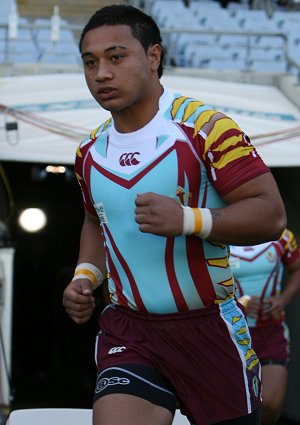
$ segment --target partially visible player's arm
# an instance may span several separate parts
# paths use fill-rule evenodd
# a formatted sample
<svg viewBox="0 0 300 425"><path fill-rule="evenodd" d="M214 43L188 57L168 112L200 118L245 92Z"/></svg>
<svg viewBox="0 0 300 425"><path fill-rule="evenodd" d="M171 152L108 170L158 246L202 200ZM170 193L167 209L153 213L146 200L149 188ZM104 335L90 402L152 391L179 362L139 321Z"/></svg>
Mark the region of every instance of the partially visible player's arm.
<svg viewBox="0 0 300 425"><path fill-rule="evenodd" d="M296 261L286 267L287 273L287 279L284 285L284 288L282 292L279 296L274 296L264 301L269 306L265 310L265 315L270 316L275 319L279 318L284 311L288 304L292 301L295 296L300 290L300 257L298 257Z"/></svg>
<svg viewBox="0 0 300 425"><path fill-rule="evenodd" d="M63 304L68 314L76 323L81 324L87 322L92 315L95 305L95 300L93 296L93 292L96 286L99 285L101 280L105 280L106 275L105 256L103 237L99 223L98 217L92 215L86 212L81 234L80 243L80 248L78 260L78 264L77 269L78 273L69 284L64 291L63 296ZM89 276L85 278L85 273Z"/></svg>
<svg viewBox="0 0 300 425"><path fill-rule="evenodd" d="M268 172L252 179L227 194L224 198L227 205L222 208L210 210L212 217L212 227L207 239L214 242L236 245L253 245L273 240L278 240L286 226L286 218L285 209L276 183L271 173ZM136 221L141 232L150 233L169 237L181 235L183 231L183 209L177 202L170 198L152 193L147 193L136 196Z"/></svg>

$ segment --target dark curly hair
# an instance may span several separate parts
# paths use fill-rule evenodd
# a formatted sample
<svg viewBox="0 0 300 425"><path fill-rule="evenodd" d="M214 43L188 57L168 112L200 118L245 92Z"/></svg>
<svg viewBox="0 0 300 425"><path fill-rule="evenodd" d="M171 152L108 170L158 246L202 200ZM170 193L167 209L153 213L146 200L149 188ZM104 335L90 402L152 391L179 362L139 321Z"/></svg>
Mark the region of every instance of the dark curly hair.
<svg viewBox="0 0 300 425"><path fill-rule="evenodd" d="M131 28L132 34L141 44L146 53L150 45L158 44L162 47L162 51L160 64L157 71L160 79L163 73L164 58L165 54L162 42L160 31L156 23L151 17L135 7L127 5L111 5L102 8L94 13L89 20L82 31L79 43L79 49L82 53L82 44L84 37L88 31L106 25L127 25Z"/></svg>

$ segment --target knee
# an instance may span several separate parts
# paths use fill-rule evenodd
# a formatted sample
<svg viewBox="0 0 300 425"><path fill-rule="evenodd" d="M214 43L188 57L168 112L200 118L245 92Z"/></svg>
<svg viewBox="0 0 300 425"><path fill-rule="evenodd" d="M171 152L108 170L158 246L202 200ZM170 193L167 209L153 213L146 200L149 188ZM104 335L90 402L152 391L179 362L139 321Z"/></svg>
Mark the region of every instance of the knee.
<svg viewBox="0 0 300 425"><path fill-rule="evenodd" d="M263 400L262 409L262 425L274 425L278 420L280 416L281 410L281 402L280 404L278 403L274 400Z"/></svg>

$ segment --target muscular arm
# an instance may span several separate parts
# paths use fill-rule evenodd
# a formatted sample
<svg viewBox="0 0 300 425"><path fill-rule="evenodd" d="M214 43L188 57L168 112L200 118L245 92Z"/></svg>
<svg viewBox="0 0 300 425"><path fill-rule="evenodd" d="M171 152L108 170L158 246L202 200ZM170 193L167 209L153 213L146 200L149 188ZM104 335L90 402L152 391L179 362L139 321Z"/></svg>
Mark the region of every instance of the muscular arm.
<svg viewBox="0 0 300 425"><path fill-rule="evenodd" d="M252 245L278 239L286 226L286 214L277 185L271 173L266 173L245 183L225 196L224 199L227 204L224 208L212 209L213 221L213 227L208 239L214 242L227 243L234 245ZM136 202L136 221L139 225L140 231L165 236L177 236L182 234L183 214L181 206L171 198L152 193L137 195Z"/></svg>
<svg viewBox="0 0 300 425"><path fill-rule="evenodd" d="M271 173L267 173L253 179L234 190L223 198L228 205L224 208L211 210L213 217L213 226L212 231L208 239L215 242L225 242L234 245L253 245L272 240L276 240L281 236L286 224L286 216L284 206L276 183Z"/></svg>
<svg viewBox="0 0 300 425"><path fill-rule="evenodd" d="M105 256L103 236L100 227L98 218L86 212L84 221L81 233L78 263L91 263L98 267L104 276L106 275ZM89 279L77 279L68 284L63 294L63 304L68 314L76 323L81 324L87 322L92 315L95 305L95 300L93 296L93 286ZM102 296L107 295L106 282L101 285L103 285Z"/></svg>

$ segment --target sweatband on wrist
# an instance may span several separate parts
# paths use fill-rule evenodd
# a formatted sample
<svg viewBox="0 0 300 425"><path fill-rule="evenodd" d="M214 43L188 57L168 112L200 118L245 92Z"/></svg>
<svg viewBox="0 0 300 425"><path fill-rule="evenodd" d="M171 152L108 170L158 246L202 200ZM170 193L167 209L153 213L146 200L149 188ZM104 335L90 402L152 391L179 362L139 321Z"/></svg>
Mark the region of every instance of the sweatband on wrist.
<svg viewBox="0 0 300 425"><path fill-rule="evenodd" d="M237 300L243 305L245 306L243 307L246 307L248 303L251 299L252 297L248 295L244 295L242 296Z"/></svg>
<svg viewBox="0 0 300 425"><path fill-rule="evenodd" d="M192 208L187 206L183 206L183 230L182 235L193 235L205 239L208 237L211 232L213 223L212 218L211 211L207 208Z"/></svg>
<svg viewBox="0 0 300 425"><path fill-rule="evenodd" d="M90 263L79 263L75 269L74 277L73 277L72 281L85 278L89 279L95 288L99 286L103 281L104 277L100 269L94 265Z"/></svg>

